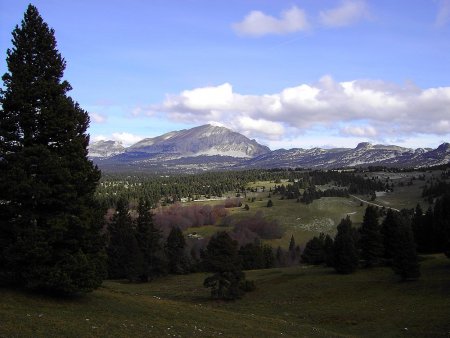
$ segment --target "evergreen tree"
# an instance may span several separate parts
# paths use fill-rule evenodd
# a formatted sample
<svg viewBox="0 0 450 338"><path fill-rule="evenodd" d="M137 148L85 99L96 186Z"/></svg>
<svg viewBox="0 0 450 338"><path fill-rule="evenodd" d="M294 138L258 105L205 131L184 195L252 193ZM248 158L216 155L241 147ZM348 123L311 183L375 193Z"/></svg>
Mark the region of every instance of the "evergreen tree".
<svg viewBox="0 0 450 338"><path fill-rule="evenodd" d="M295 239L293 235L291 235L289 246L289 250L290 252L294 251L296 246Z"/></svg>
<svg viewBox="0 0 450 338"><path fill-rule="evenodd" d="M328 267L333 267L334 265L334 252L333 250L334 242L330 235L327 234L325 237L323 247L324 245L325 262Z"/></svg>
<svg viewBox="0 0 450 338"><path fill-rule="evenodd" d="M104 241L100 234L103 223L103 211L93 197L101 173L87 158L89 116L66 94L71 88L68 82L62 80L66 63L56 48L54 33L43 20L35 6L29 5L22 21L13 31L13 48L7 51L7 62L8 72L3 75L4 87L0 93L0 201L0 283L67 294L91 291L100 285L105 273Z"/></svg>
<svg viewBox="0 0 450 338"><path fill-rule="evenodd" d="M108 256L108 277L117 279L122 278L126 278L131 281L136 281L141 274L143 263L143 255L139 247L135 234L131 217L129 216L128 203L124 198L118 201L115 213L108 227L109 238L109 242L107 250Z"/></svg>
<svg viewBox="0 0 450 338"><path fill-rule="evenodd" d="M403 281L410 280L417 280L420 276L420 272L417 253L416 250L416 245L414 241L413 235L409 221L407 218L401 216L396 219L398 223L394 234L394 238L397 244L394 249L393 254L392 267L396 274L400 275L400 276Z"/></svg>
<svg viewBox="0 0 450 338"><path fill-rule="evenodd" d="M241 247L238 252L241 259L242 264L242 268L245 270L260 269L265 267L265 265L263 253L263 249L259 242L255 241L254 243L249 243Z"/></svg>
<svg viewBox="0 0 450 338"><path fill-rule="evenodd" d="M303 262L310 264L317 265L323 264L325 260L324 243L324 236L322 233L320 237L315 236L310 240L306 244L305 248L301 256Z"/></svg>
<svg viewBox="0 0 450 338"><path fill-rule="evenodd" d="M291 237L289 245L289 249L290 263L297 264L298 262L299 256L300 254L298 249L297 251L297 245L296 247L295 239L293 235L291 235Z"/></svg>
<svg viewBox="0 0 450 338"><path fill-rule="evenodd" d="M137 234L136 234L138 242L143 258L143 264L141 269L140 278L141 282L146 282L150 279L165 274L167 264L161 243L162 237L161 232L155 228L150 210L150 206L148 201L140 199L138 207L137 230Z"/></svg>
<svg viewBox="0 0 450 338"><path fill-rule="evenodd" d="M420 252L427 252L427 233L425 223L426 219L421 208L420 204L417 204L414 211L414 215L412 221L412 228L415 240L416 238L417 250Z"/></svg>
<svg viewBox="0 0 450 338"><path fill-rule="evenodd" d="M434 207L433 218L433 225L432 230L434 239L433 242L433 252L442 252L447 253L450 249L450 193L446 193L440 198L436 202Z"/></svg>
<svg viewBox="0 0 450 338"><path fill-rule="evenodd" d="M207 246L204 259L204 265L207 271L216 273L204 280L204 286L211 288L211 294L212 298L233 300L232 299L241 298L244 292L242 285L245 280L245 275L241 269L241 262L238 253L238 243L230 238L226 232L218 232L216 236L212 237Z"/></svg>
<svg viewBox="0 0 450 338"><path fill-rule="evenodd" d="M338 273L349 274L355 271L358 265L358 255L355 243L354 235L351 221L348 215L345 220L343 218L337 228L338 231L334 241L333 252L334 250L334 267Z"/></svg>
<svg viewBox="0 0 450 338"><path fill-rule="evenodd" d="M168 263L169 272L175 274L184 274L189 272L189 261L185 251L186 244L184 236L182 232L179 227L175 227L171 229L171 230L167 239L166 248Z"/></svg>
<svg viewBox="0 0 450 338"><path fill-rule="evenodd" d="M397 244L396 241L395 236L397 229L398 223L398 219L399 215L398 215L391 209L389 209L385 218L382 223L381 232L383 237L384 257L387 260L388 264L394 255L394 252Z"/></svg>
<svg viewBox="0 0 450 338"><path fill-rule="evenodd" d="M270 245L264 244L266 245L263 245L262 249L264 268L266 268L266 269L274 267L275 263L275 258L274 254L273 249Z"/></svg>
<svg viewBox="0 0 450 338"><path fill-rule="evenodd" d="M373 206L369 205L366 209L362 225L360 229L360 237L359 244L361 251L361 258L364 259L366 267L370 267L376 264L383 255L383 238L381 234L380 226L378 220L378 213L377 209Z"/></svg>

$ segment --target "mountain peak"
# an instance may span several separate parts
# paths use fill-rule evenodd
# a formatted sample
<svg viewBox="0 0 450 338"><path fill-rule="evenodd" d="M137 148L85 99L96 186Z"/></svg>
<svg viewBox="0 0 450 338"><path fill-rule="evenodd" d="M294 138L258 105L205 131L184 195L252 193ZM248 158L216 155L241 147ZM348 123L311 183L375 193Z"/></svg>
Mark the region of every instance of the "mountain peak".
<svg viewBox="0 0 450 338"><path fill-rule="evenodd" d="M129 147L126 152L137 152L153 154L171 154L179 157L209 155L207 156L217 155L228 156L240 158L251 158L269 152L269 148L261 145L255 141L249 139L243 135L224 127L207 124L188 129L185 129L168 133L157 137L144 139Z"/></svg>
<svg viewBox="0 0 450 338"><path fill-rule="evenodd" d="M437 149L439 151L446 151L446 152L450 150L450 143L445 142L441 144Z"/></svg>
<svg viewBox="0 0 450 338"><path fill-rule="evenodd" d="M367 149L372 148L372 144L368 142L362 142L358 144L355 149Z"/></svg>
<svg viewBox="0 0 450 338"><path fill-rule="evenodd" d="M123 153L125 150L124 146L123 146L122 142L118 141L108 140L100 140L98 141L93 143L89 145L89 156L92 157L108 157L113 156L117 154Z"/></svg>

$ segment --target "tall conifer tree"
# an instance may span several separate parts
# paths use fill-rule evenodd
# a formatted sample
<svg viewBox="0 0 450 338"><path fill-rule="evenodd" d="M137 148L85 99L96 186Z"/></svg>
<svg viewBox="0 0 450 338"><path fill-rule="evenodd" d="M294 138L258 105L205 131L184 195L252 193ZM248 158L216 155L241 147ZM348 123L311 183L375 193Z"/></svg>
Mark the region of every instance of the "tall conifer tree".
<svg viewBox="0 0 450 338"><path fill-rule="evenodd" d="M7 62L8 72L3 75L4 87L0 93L0 282L33 289L43 289L57 293L73 293L90 291L100 285L104 274L105 260L103 239L100 235L103 211L94 200L94 193L101 173L87 158L89 115L66 94L71 88L68 82L62 80L66 62L56 48L54 33L43 20L35 6L29 5L21 24L14 29L12 42L13 47L7 51Z"/></svg>
<svg viewBox="0 0 450 338"><path fill-rule="evenodd" d="M143 263L140 274L140 278L142 282L146 282L150 279L165 274L167 269L167 264L161 242L162 236L161 232L154 226L149 202L141 199L138 206L138 211L139 215L136 221L137 225L136 234L139 246L143 256Z"/></svg>
<svg viewBox="0 0 450 338"><path fill-rule="evenodd" d="M338 273L349 274L355 271L358 265L358 253L356 247L352 225L351 219L347 215L346 219L342 219L340 223L337 227L338 232L335 238L333 249L334 253L334 267Z"/></svg>
<svg viewBox="0 0 450 338"><path fill-rule="evenodd" d="M392 267L395 273L399 275L403 281L408 280L417 280L420 276L420 270L416 248L416 243L415 243L409 219L401 215L396 218L397 224L394 234L394 238L396 245L393 252Z"/></svg>
<svg viewBox="0 0 450 338"><path fill-rule="evenodd" d="M371 267L377 263L382 256L384 252L383 243L383 238L381 234L380 226L378 220L378 213L375 207L369 205L366 209L362 225L360 229L360 238L361 258L364 259L366 267Z"/></svg>

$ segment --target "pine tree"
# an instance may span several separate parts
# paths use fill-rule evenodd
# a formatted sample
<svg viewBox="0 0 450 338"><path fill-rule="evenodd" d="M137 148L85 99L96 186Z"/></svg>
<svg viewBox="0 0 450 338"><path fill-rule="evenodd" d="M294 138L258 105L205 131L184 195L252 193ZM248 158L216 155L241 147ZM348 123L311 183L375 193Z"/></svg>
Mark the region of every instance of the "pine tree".
<svg viewBox="0 0 450 338"><path fill-rule="evenodd" d="M291 264L295 264L298 263L299 255L299 254L296 249L297 248L296 246L295 239L293 235L291 235L291 237L289 245L289 250L290 262Z"/></svg>
<svg viewBox="0 0 450 338"><path fill-rule="evenodd" d="M245 279L245 275L241 269L241 262L238 253L238 243L230 238L226 232L218 232L216 236L212 237L207 246L204 259L204 265L207 271L216 273L204 280L204 286L211 288L211 294L212 298L233 300L232 299L241 298L244 292L241 286Z"/></svg>
<svg viewBox="0 0 450 338"><path fill-rule="evenodd" d="M335 238L333 250L334 252L334 267L338 273L349 274L355 271L358 265L358 255L355 243L354 235L351 221L348 215L346 219L342 219L340 223L337 227L338 232Z"/></svg>
<svg viewBox="0 0 450 338"><path fill-rule="evenodd" d="M397 244L395 238L395 234L397 230L398 223L398 219L399 215L395 214L392 209L389 209L385 218L382 223L381 232L383 237L384 257L387 261L389 263L394 255L394 252Z"/></svg>
<svg viewBox="0 0 450 338"><path fill-rule="evenodd" d="M301 256L303 262L310 264L317 265L323 264L325 260L324 243L324 236L322 233L320 237L315 236L310 240L306 244L305 248Z"/></svg>
<svg viewBox="0 0 450 338"><path fill-rule="evenodd" d="M66 94L71 88L68 82L62 80L66 63L56 48L54 33L43 20L35 6L29 5L20 27L16 26L13 32L13 48L7 51L7 62L8 72L3 75L4 88L0 93L0 216L0 283L67 294L91 291L101 284L105 271L104 242L100 234L103 223L103 211L93 197L101 173L87 158L88 135L86 131L89 124L88 114Z"/></svg>
<svg viewBox="0 0 450 338"><path fill-rule="evenodd" d="M333 267L334 265L334 254L333 250L334 242L330 235L327 234L325 237L324 242L324 246L325 262L328 267Z"/></svg>
<svg viewBox="0 0 450 338"><path fill-rule="evenodd" d="M136 235L139 247L143 257L143 263L140 274L140 280L144 282L166 273L167 265L163 248L161 244L162 236L161 232L155 228L150 210L150 206L147 200L140 199L138 207L138 216L136 222L137 224Z"/></svg>
<svg viewBox="0 0 450 338"><path fill-rule="evenodd" d="M169 272L175 274L183 274L189 272L189 263L188 258L185 252L185 248L186 244L184 236L182 232L179 227L175 227L171 229L171 230L167 239L166 248L168 263Z"/></svg>
<svg viewBox="0 0 450 338"><path fill-rule="evenodd" d="M125 199L120 199L117 204L115 213L108 227L109 238L109 242L107 250L108 256L108 277L117 279L122 278L126 278L132 281L136 281L141 274L143 263L143 256L138 244L133 226L132 220L129 214L128 203Z"/></svg>
<svg viewBox="0 0 450 338"><path fill-rule="evenodd" d="M370 205L366 209L362 225L360 229L360 236L359 244L361 251L361 258L364 259L366 267L371 267L377 263L383 254L383 238L381 234L380 227L378 220L378 212L376 208Z"/></svg>
<svg viewBox="0 0 450 338"><path fill-rule="evenodd" d="M416 245L414 241L412 230L408 219L401 216L396 219L397 225L394 236L396 243L393 253L392 267L396 274L400 275L400 276L403 281L410 280L417 280L420 276L420 271L416 249Z"/></svg>
<svg viewBox="0 0 450 338"><path fill-rule="evenodd" d="M294 251L296 246L295 239L293 235L291 235L289 246L289 250L290 252Z"/></svg>

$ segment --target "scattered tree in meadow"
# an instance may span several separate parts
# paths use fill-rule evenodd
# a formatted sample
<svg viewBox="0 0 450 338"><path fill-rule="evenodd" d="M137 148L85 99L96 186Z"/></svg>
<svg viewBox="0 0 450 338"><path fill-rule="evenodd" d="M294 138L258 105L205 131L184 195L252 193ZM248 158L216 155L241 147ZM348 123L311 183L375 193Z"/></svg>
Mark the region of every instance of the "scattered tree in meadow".
<svg viewBox="0 0 450 338"><path fill-rule="evenodd" d="M182 232L178 227L173 227L167 239L166 248L168 263L169 272L173 274L184 274L190 272L190 267L189 260L185 252L186 243L184 236Z"/></svg>
<svg viewBox="0 0 450 338"><path fill-rule="evenodd" d="M334 267L338 273L345 274L349 274L355 271L358 265L358 254L356 246L354 232L352 227L352 223L349 216L344 219L342 219L340 223L337 227L337 234L334 241L333 252L334 250Z"/></svg>
<svg viewBox="0 0 450 338"><path fill-rule="evenodd" d="M204 280L204 286L210 288L212 298L217 299L224 299L231 300L243 297L244 290L242 286L245 285L245 275L241 269L241 262L238 253L238 244L225 232L218 232L210 241L207 246L204 258L204 265L207 271L215 273Z"/></svg>
<svg viewBox="0 0 450 338"><path fill-rule="evenodd" d="M398 225L398 220L399 215L395 213L392 209L389 209L387 213L385 218L382 223L381 231L383 238L383 244L384 250L383 257L387 260L388 264L393 257L395 249L397 244L395 238L396 229Z"/></svg>
<svg viewBox="0 0 450 338"><path fill-rule="evenodd" d="M378 263L383 254L383 238L381 232L381 228L378 221L378 210L373 206L369 205L366 209L361 228L359 229L360 233L360 237L359 244L361 251L361 257L365 262L365 267L371 267Z"/></svg>
<svg viewBox="0 0 450 338"><path fill-rule="evenodd" d="M324 236L322 233L319 237L315 236L310 240L306 244L305 248L301 256L303 262L308 264L319 265L325 262L324 240Z"/></svg>
<svg viewBox="0 0 450 338"><path fill-rule="evenodd" d="M107 248L108 258L108 277L114 279L119 279L126 278L131 281L136 281L141 275L141 271L143 264L143 256L134 232L132 219L129 214L128 203L125 199L120 199L117 204L115 213L108 227L109 239L109 243Z"/></svg>
<svg viewBox="0 0 450 338"><path fill-rule="evenodd" d="M71 90L70 84L62 79L66 64L58 50L54 32L43 20L35 6L29 5L20 26L13 30L12 49L8 49L6 61L8 70L3 76L4 87L0 93L0 283L61 294L69 294L91 291L100 285L105 274L104 240L100 234L103 224L103 210L93 197L100 177L100 172L87 157L89 115L66 93Z"/></svg>
<svg viewBox="0 0 450 338"><path fill-rule="evenodd" d="M325 237L323 245L324 252L325 258L325 262L328 267L333 267L334 265L334 252L333 250L334 242L330 235L327 234Z"/></svg>
<svg viewBox="0 0 450 338"><path fill-rule="evenodd" d="M394 233L394 238L396 242L396 245L393 252L392 267L395 273L399 275L403 281L410 280L417 280L420 276L420 270L416 248L409 220L405 218L399 217L396 229Z"/></svg>
<svg viewBox="0 0 450 338"><path fill-rule="evenodd" d="M139 247L143 257L142 267L139 278L142 282L146 282L158 276L166 274L166 261L165 256L161 242L162 238L161 232L154 226L151 212L149 202L142 199L140 199L138 207L138 216L136 222L137 224L136 235Z"/></svg>

